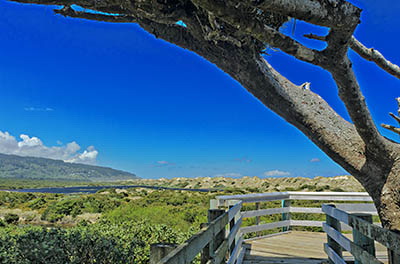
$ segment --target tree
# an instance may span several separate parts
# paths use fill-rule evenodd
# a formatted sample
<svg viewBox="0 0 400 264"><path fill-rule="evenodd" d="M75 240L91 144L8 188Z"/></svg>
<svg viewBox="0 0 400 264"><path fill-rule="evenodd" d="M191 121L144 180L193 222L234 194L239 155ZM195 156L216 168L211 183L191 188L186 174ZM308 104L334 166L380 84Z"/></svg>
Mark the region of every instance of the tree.
<svg viewBox="0 0 400 264"><path fill-rule="evenodd" d="M393 76L400 78L400 68L387 60L376 50L368 49L352 36L360 21L361 10L349 2L342 0L220 0L142 0L134 1L112 0L77 0L72 2L65 0L14 0L18 2L64 6L60 9L56 9L55 13L70 17L109 22L137 23L144 29L155 36L197 53L218 67L236 80L266 106L303 132L306 136L331 158L359 180L373 199L384 227L400 232L400 151L399 144L382 136L373 121L348 57L348 49L352 49L366 59L374 62ZM266 45L276 48L302 61L321 67L331 74L338 87L339 96L345 105L352 121L348 122L340 116L318 95L307 89L307 83L297 86L281 75L263 58L262 53ZM291 18L329 28L327 36L308 35L307 37L326 42L326 48L320 51L306 46L279 31L280 27ZM79 11L76 6L82 7L86 11Z"/></svg>

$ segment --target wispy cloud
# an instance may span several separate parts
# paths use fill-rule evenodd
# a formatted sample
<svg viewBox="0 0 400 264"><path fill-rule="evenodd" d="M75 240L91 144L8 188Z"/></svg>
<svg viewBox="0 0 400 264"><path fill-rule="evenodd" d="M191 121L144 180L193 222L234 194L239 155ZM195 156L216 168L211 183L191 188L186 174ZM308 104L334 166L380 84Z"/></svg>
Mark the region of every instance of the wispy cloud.
<svg viewBox="0 0 400 264"><path fill-rule="evenodd" d="M309 161L312 163L320 162L320 159L318 158L313 158Z"/></svg>
<svg viewBox="0 0 400 264"><path fill-rule="evenodd" d="M272 177L273 176L287 176L291 175L291 173L286 171L276 170L272 170L264 172L264 176Z"/></svg>
<svg viewBox="0 0 400 264"><path fill-rule="evenodd" d="M155 167L165 167L175 165L175 163L163 160L159 161L154 162L157 163L151 166Z"/></svg>
<svg viewBox="0 0 400 264"><path fill-rule="evenodd" d="M17 155L24 156L40 157L53 159L64 160L65 162L78 163L95 164L98 152L92 145L82 152L78 152L81 148L75 141L59 146L47 146L37 137L30 137L29 135L21 134L18 139L7 132L0 131L0 153Z"/></svg>
<svg viewBox="0 0 400 264"><path fill-rule="evenodd" d="M54 109L49 107L42 108L38 107L25 107L24 109L25 111L34 112L49 112L54 111Z"/></svg>
<svg viewBox="0 0 400 264"><path fill-rule="evenodd" d="M217 174L213 176L216 177L230 177L235 178L242 177L242 174L238 173L224 173L222 174Z"/></svg>
<svg viewBox="0 0 400 264"><path fill-rule="evenodd" d="M248 163L252 162L252 159L250 159L246 157L241 157L239 158L235 158L234 161L239 162Z"/></svg>

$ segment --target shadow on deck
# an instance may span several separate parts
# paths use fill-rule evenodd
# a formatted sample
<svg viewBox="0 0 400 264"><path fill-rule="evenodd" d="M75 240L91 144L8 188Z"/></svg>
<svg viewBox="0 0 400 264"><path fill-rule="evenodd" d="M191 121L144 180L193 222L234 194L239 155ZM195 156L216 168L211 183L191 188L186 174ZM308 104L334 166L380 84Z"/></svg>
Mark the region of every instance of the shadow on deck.
<svg viewBox="0 0 400 264"><path fill-rule="evenodd" d="M294 231L278 234L263 238L259 238L248 240L242 245L246 248L243 264L269 264L273 263L288 264L317 264L328 263L326 254L325 254L323 246L326 242L327 238L325 233ZM386 248L377 243L376 246L377 252L377 256L382 262L387 263L387 257ZM344 252L344 256L347 262L352 264L354 260L348 252ZM347 234L346 237L351 237L351 234Z"/></svg>

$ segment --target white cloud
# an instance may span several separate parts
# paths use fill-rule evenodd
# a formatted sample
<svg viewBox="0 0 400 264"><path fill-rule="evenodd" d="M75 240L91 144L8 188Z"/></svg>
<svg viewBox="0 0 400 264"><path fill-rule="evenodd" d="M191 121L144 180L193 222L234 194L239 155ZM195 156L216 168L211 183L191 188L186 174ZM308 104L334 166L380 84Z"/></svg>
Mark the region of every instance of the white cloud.
<svg viewBox="0 0 400 264"><path fill-rule="evenodd" d="M235 158L234 161L239 162L249 163L252 162L252 159L250 159L246 157L241 157L239 158Z"/></svg>
<svg viewBox="0 0 400 264"><path fill-rule="evenodd" d="M23 109L26 111L33 112L49 112L54 111L54 109L49 107L43 108L31 107L27 107Z"/></svg>
<svg viewBox="0 0 400 264"><path fill-rule="evenodd" d="M91 146L89 148L82 153L80 155L79 153L77 154L72 158L68 160L64 160L67 162L76 163L80 163L91 164L95 163L98 153L98 151L93 148L95 147Z"/></svg>
<svg viewBox="0 0 400 264"><path fill-rule="evenodd" d="M270 170L272 171L268 171L264 172L264 176L270 176L268 177L275 176L288 176L292 173L289 172L277 170Z"/></svg>
<svg viewBox="0 0 400 264"><path fill-rule="evenodd" d="M213 176L216 177L230 177L234 178L241 177L243 176L239 173L225 173L223 174L217 174Z"/></svg>
<svg viewBox="0 0 400 264"><path fill-rule="evenodd" d="M163 160L161 161L156 161L156 164L151 166L155 167L163 167L175 165L175 163Z"/></svg>
<svg viewBox="0 0 400 264"><path fill-rule="evenodd" d="M320 162L320 159L318 158L313 158L309 161L313 163Z"/></svg>
<svg viewBox="0 0 400 264"><path fill-rule="evenodd" d="M57 146L48 146L44 145L42 141L37 137L30 137L29 135L21 134L20 136L20 140L18 140L7 132L0 131L0 153L17 155L24 156L40 157L54 159L63 160L67 162L83 163L90 164L95 164L98 153L93 146L91 146L81 153L77 152L82 148L75 142L71 142L65 145Z"/></svg>

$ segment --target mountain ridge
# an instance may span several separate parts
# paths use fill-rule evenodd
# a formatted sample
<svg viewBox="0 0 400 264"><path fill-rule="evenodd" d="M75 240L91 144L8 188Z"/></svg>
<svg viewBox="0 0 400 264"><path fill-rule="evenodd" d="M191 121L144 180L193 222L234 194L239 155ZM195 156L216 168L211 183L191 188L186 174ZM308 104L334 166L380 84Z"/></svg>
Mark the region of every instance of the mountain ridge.
<svg viewBox="0 0 400 264"><path fill-rule="evenodd" d="M32 179L53 180L82 181L89 181L93 182L102 181L116 181L123 180L139 179L141 178L132 173L107 167L97 166L78 163L70 163L59 160L37 157L28 157L15 155L1 154L0 152L0 178Z"/></svg>

